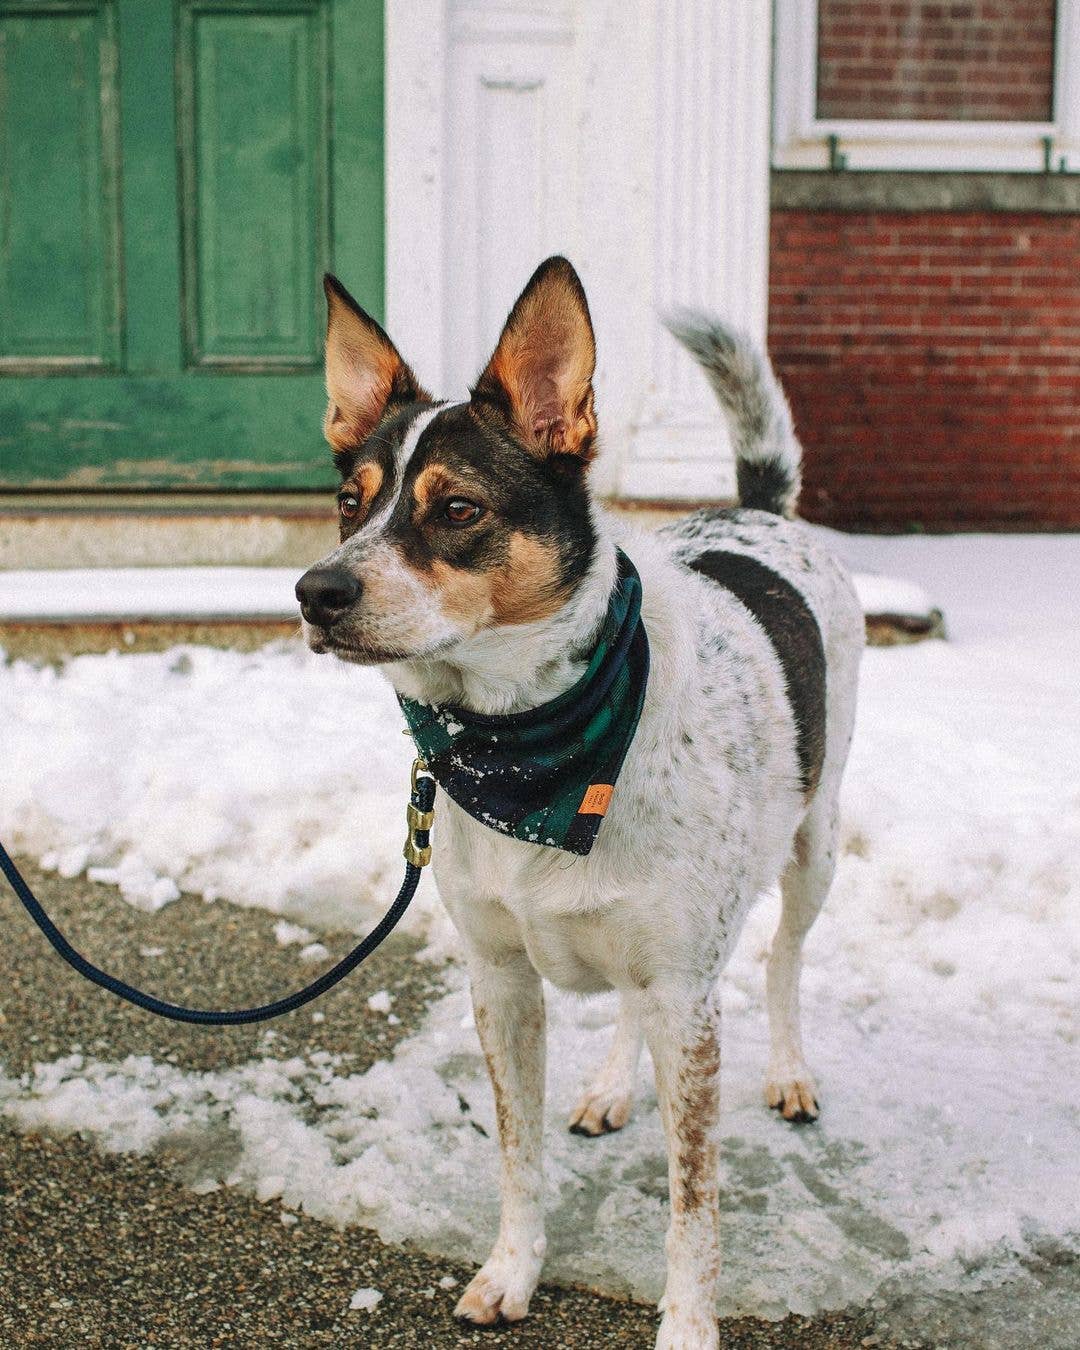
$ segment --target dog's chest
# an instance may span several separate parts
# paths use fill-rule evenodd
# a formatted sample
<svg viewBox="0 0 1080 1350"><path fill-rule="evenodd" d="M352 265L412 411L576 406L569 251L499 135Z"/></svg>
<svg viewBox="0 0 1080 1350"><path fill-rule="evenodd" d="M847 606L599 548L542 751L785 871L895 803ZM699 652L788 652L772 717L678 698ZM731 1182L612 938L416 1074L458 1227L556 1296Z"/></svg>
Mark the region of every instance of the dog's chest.
<svg viewBox="0 0 1080 1350"><path fill-rule="evenodd" d="M614 913L624 925L628 918L625 905L617 905L599 870L586 860L549 848L542 849L503 837L472 819L445 796L438 882L454 921L471 945L489 946L494 939L525 948L534 967L556 986L589 993L623 982L625 971Z"/></svg>

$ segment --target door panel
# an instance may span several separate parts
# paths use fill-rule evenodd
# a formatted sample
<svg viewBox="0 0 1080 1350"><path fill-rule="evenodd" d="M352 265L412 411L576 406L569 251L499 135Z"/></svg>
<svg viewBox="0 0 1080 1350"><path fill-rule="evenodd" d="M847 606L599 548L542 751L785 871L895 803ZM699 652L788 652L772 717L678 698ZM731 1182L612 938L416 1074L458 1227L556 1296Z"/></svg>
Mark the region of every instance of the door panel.
<svg viewBox="0 0 1080 1350"><path fill-rule="evenodd" d="M0 6L0 362L6 369L89 368L115 365L119 356L120 304L117 241L115 44L112 5L106 2L36 12L23 4Z"/></svg>
<svg viewBox="0 0 1080 1350"><path fill-rule="evenodd" d="M382 0L124 0L0 0L0 489L325 488L334 476L319 430L324 401L320 368L323 315L319 276L328 266L339 271L373 314L382 315L383 226Z"/></svg>
<svg viewBox="0 0 1080 1350"><path fill-rule="evenodd" d="M317 367L321 353L321 297L310 280L326 269L327 193L324 154L328 134L325 26L328 7L315 3L301 11L266 13L263 5L193 3L181 9L181 154L183 201L185 325L189 360L195 364Z"/></svg>

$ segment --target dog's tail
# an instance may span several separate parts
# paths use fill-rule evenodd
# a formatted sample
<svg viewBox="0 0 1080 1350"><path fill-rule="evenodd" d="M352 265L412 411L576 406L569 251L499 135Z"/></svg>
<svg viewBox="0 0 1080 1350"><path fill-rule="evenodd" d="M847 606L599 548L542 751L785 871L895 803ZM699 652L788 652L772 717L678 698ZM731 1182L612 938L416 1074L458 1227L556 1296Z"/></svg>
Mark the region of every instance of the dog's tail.
<svg viewBox="0 0 1080 1350"><path fill-rule="evenodd" d="M795 434L787 401L765 353L750 338L711 315L693 310L680 310L664 319L670 331L691 353L703 369L728 421L736 458L737 480L740 502L745 507L787 516L793 513L801 485L801 448Z"/></svg>

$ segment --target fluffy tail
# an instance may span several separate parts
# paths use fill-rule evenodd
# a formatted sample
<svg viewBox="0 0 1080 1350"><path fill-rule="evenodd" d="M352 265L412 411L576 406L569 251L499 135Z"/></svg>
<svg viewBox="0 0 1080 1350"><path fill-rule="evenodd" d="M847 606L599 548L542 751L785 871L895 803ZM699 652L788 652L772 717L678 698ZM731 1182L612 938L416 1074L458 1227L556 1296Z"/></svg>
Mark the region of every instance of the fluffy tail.
<svg viewBox="0 0 1080 1350"><path fill-rule="evenodd" d="M742 506L787 516L793 514L801 483L801 448L795 436L789 406L766 355L747 336L708 314L682 309L665 320L670 332L688 349L702 367L727 419L735 451L739 497Z"/></svg>

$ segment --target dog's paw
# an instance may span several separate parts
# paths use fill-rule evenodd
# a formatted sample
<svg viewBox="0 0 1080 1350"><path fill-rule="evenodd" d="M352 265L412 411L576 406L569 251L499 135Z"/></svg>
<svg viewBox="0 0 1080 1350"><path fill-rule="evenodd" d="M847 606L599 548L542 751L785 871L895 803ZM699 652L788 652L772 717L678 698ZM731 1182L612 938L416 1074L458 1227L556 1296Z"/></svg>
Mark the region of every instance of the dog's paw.
<svg viewBox="0 0 1080 1350"><path fill-rule="evenodd" d="M798 1076L771 1076L765 1087L765 1100L768 1107L778 1111L784 1119L792 1123L805 1124L814 1122L818 1117L820 1109L815 1085L809 1073L804 1070Z"/></svg>
<svg viewBox="0 0 1080 1350"><path fill-rule="evenodd" d="M679 1315L673 1308L665 1312L657 1335L656 1350L719 1350L719 1331L715 1316L707 1312L697 1315Z"/></svg>
<svg viewBox="0 0 1080 1350"><path fill-rule="evenodd" d="M480 1325L490 1325L501 1319L507 1322L517 1322L526 1317L532 1295L538 1282L545 1245L542 1238L535 1242L523 1253L513 1246L498 1244L486 1263L470 1282L455 1309L455 1317Z"/></svg>
<svg viewBox="0 0 1080 1350"><path fill-rule="evenodd" d="M615 1085L604 1082L602 1078L592 1085L580 1098L569 1118L568 1124L570 1132L589 1137L595 1137L621 1129L628 1121L632 1112L633 1098L632 1087L622 1084Z"/></svg>

